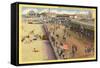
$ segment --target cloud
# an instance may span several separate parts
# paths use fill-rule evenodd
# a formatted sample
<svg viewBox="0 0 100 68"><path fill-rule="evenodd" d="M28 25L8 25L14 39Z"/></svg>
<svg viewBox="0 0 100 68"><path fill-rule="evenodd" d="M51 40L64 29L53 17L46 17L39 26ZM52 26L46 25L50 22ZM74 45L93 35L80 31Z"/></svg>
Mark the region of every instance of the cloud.
<svg viewBox="0 0 100 68"><path fill-rule="evenodd" d="M22 14L26 14L30 11L34 11L36 13L49 12L61 14L88 14L90 12L87 10L77 10L73 9L75 10L70 9L66 9L60 8L61 9L57 8L51 8L53 9L45 8L24 8L22 12Z"/></svg>

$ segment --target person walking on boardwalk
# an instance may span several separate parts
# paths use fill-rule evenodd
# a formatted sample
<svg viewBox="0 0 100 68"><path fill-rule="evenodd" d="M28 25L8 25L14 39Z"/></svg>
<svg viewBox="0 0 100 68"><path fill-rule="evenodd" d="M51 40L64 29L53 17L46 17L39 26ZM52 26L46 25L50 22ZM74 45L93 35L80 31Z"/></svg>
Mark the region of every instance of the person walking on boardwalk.
<svg viewBox="0 0 100 68"><path fill-rule="evenodd" d="M72 57L75 57L77 49L78 48L74 45L72 45Z"/></svg>

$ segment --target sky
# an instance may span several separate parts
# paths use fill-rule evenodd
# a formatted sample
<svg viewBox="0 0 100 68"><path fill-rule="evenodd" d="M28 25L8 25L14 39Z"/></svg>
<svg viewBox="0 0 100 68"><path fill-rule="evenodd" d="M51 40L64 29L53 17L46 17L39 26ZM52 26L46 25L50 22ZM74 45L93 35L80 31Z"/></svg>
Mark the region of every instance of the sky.
<svg viewBox="0 0 100 68"><path fill-rule="evenodd" d="M36 13L49 12L57 13L62 14L80 14L78 13L83 14L88 14L89 10L82 10L76 9L78 10L73 9L69 9L59 8L49 8L51 9L47 8L35 8L23 7L22 10L22 14L27 14L27 12L32 11L36 12Z"/></svg>

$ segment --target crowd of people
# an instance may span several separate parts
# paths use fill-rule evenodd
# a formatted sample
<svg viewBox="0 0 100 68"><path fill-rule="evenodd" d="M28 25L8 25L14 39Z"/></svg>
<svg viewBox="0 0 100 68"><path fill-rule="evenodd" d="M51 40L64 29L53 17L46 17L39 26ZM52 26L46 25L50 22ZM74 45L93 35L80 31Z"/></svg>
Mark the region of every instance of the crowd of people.
<svg viewBox="0 0 100 68"><path fill-rule="evenodd" d="M76 23L78 22L73 23L75 22L71 23L71 25L70 30L71 30L78 34L80 38L81 38L85 37L86 39L91 40L93 41L94 37L94 28L93 30L92 26L84 25Z"/></svg>
<svg viewBox="0 0 100 68"><path fill-rule="evenodd" d="M30 32L30 34L23 37L21 41L25 43L29 43L36 40L48 40L47 36L46 35L36 34L31 33L33 34L31 34Z"/></svg>
<svg viewBox="0 0 100 68"><path fill-rule="evenodd" d="M93 31L85 28L79 24L75 24L70 22L72 21L68 18L69 19L63 18L65 19L61 18L57 18L57 19L55 18L43 20L45 19L45 17L42 21L41 19L42 25L43 23L46 28L44 29L47 31L46 35L36 34L35 35L35 30L30 31L29 35L27 35L22 38L22 42L25 42L25 40L30 42L32 42L32 41L40 39L41 40L47 40L49 39L51 44L54 48L56 52L54 53L57 53L60 58L60 59L75 58L77 56L78 58L78 53L77 53L79 50L77 45L75 44L70 44L68 41L72 35L70 31L71 31L76 34L78 34L76 35L80 38L86 37L85 38L89 40L93 40L94 36ZM88 45L90 46L84 46L84 47L83 49L85 54L87 55L92 52L92 54L94 50L94 46L90 44ZM33 23L28 23L31 24Z"/></svg>
<svg viewBox="0 0 100 68"><path fill-rule="evenodd" d="M86 37L87 40L87 37L91 37L91 34L93 37L92 33L88 32L90 31L85 32L87 31L84 32L85 29L84 28L79 26L80 27L79 29L76 25L77 28L74 28L73 26L69 28L70 27L65 26L65 25L60 23L56 23L46 22L45 25L47 27L49 39L51 39L52 46L56 49L56 53L59 55L60 59L75 58L76 56L79 57L77 52L81 50L79 48L78 50L78 45L74 44L69 44L68 41L69 39L72 35L70 31L74 32L74 34L76 30L77 35L79 38ZM93 50L94 50L94 46L92 44L92 47L90 43L87 47L87 43L84 47L83 45L84 48L83 49L84 53L83 54L85 53L85 55L89 55L92 51L92 55L94 53ZM87 34L89 34L89 36L84 36ZM81 44L80 45L81 47Z"/></svg>
<svg viewBox="0 0 100 68"><path fill-rule="evenodd" d="M62 24L46 23L46 26L48 30L49 37L51 40L51 42L54 48L56 48L56 53L59 55L60 59L65 59L69 58L74 57L76 52L77 52L77 46L73 45L69 45L67 42L68 39L70 38L71 34L69 33L67 28Z"/></svg>

